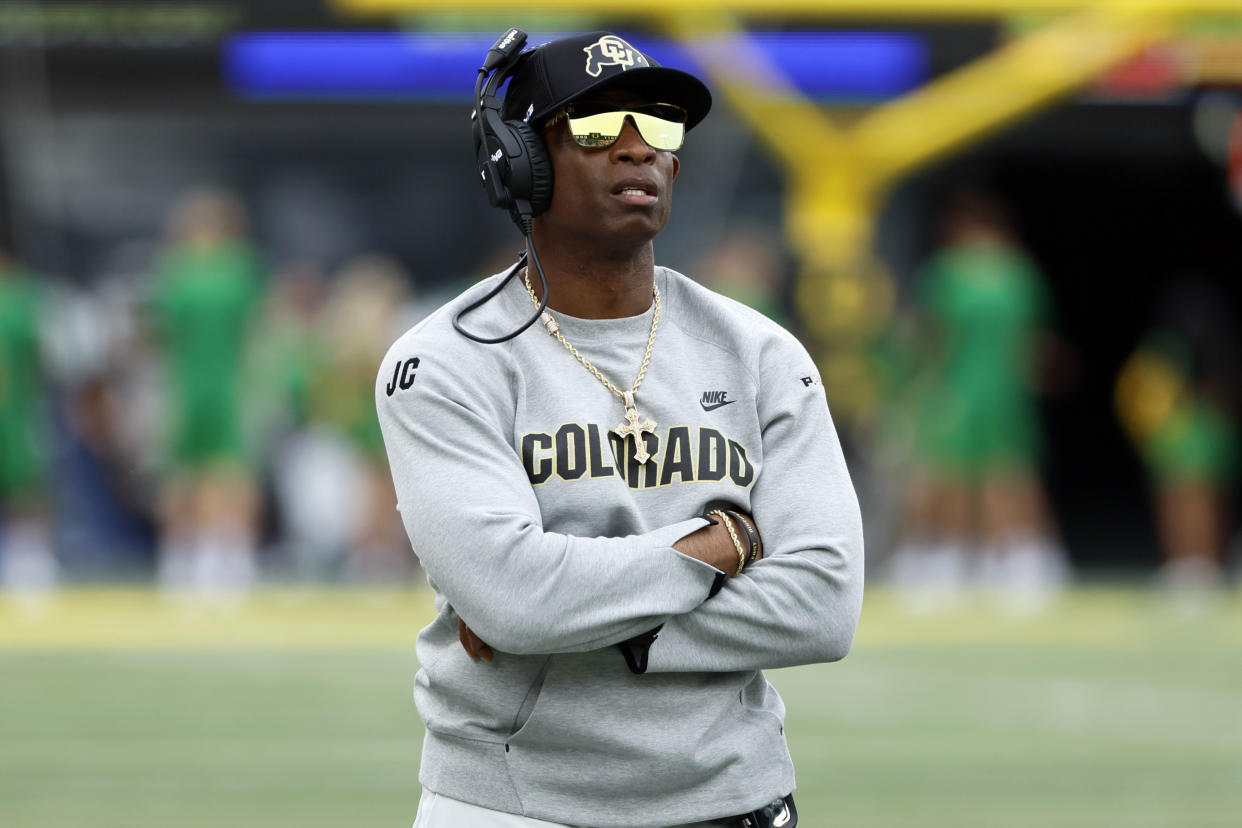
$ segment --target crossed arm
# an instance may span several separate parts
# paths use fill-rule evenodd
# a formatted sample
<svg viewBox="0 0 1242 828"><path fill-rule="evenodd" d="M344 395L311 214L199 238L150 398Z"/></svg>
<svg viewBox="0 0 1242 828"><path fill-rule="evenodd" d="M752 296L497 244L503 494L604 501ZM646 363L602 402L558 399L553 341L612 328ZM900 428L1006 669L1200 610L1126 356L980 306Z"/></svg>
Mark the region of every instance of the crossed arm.
<svg viewBox="0 0 1242 828"><path fill-rule="evenodd" d="M739 556L733 538L724 524L718 520L695 531L673 544L673 548L679 553L703 562L720 571L726 579L738 573ZM476 660L493 661L494 651L466 623L463 619L459 618L458 625L459 640L469 656ZM650 646L660 626L627 640L632 644ZM759 536L757 553L752 560L747 560L747 565L763 558L762 536ZM734 532L745 538L743 527L734 524ZM750 520L752 528L759 533L751 516L743 515L744 519Z"/></svg>
<svg viewBox="0 0 1242 828"><path fill-rule="evenodd" d="M621 538L591 538L544 531L535 494L503 428L505 403L420 373L417 396L376 397L404 524L431 580L460 617L462 643L470 654L485 658L492 652L542 654L600 649L660 629L659 640L652 646L647 671L730 670L761 669L842 658L850 647L862 600L862 542L857 504L820 386L764 410L760 395L763 465L750 493L750 507L763 532L765 554L711 597L719 575L737 570L737 555L726 529L694 517L638 535ZM806 367L783 364L775 378L793 383Z"/></svg>

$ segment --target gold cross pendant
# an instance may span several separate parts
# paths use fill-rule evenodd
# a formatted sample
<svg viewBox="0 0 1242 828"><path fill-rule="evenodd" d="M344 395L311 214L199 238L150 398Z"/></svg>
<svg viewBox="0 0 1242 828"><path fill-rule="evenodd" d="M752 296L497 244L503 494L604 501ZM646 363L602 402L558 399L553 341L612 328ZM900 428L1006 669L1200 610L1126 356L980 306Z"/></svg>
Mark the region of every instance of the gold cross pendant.
<svg viewBox="0 0 1242 828"><path fill-rule="evenodd" d="M635 442L635 458L639 464L644 464L653 456L646 450L644 433L653 433L657 423L649 419L640 422L640 416L636 408L632 391L625 391L623 395L626 412L626 422L613 429L613 433L623 438L633 435Z"/></svg>

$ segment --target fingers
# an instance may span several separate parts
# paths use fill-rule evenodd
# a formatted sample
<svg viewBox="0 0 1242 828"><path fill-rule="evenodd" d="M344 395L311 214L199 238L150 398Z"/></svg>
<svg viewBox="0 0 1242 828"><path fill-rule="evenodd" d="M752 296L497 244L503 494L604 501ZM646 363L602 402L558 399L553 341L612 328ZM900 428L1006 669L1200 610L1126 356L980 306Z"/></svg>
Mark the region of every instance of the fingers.
<svg viewBox="0 0 1242 828"><path fill-rule="evenodd" d="M459 618L459 640L470 658L476 660L480 658L488 662L492 662L494 654L492 649L484 642Z"/></svg>

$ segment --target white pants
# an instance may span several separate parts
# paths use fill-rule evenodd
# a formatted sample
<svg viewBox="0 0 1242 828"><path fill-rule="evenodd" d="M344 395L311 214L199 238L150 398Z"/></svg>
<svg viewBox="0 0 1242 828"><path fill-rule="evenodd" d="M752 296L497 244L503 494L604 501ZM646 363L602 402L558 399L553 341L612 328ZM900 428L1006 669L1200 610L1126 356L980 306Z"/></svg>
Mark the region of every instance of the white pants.
<svg viewBox="0 0 1242 828"><path fill-rule="evenodd" d="M466 803L424 790L421 796L413 828L573 828L566 825L497 811ZM675 826L669 828L711 828L710 823L695 823L691 825Z"/></svg>
<svg viewBox="0 0 1242 828"><path fill-rule="evenodd" d="M449 798L423 789L413 828L572 828L565 825L493 810Z"/></svg>

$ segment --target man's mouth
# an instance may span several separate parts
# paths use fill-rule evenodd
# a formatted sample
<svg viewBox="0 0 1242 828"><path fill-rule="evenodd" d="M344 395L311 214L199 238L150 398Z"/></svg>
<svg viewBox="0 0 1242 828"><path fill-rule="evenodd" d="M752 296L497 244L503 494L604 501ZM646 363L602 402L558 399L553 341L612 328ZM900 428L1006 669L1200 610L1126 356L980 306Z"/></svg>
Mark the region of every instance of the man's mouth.
<svg viewBox="0 0 1242 828"><path fill-rule="evenodd" d="M643 182L631 182L627 181L620 184L618 188L613 193L627 203L643 206L654 204L658 199L657 190L654 185Z"/></svg>

